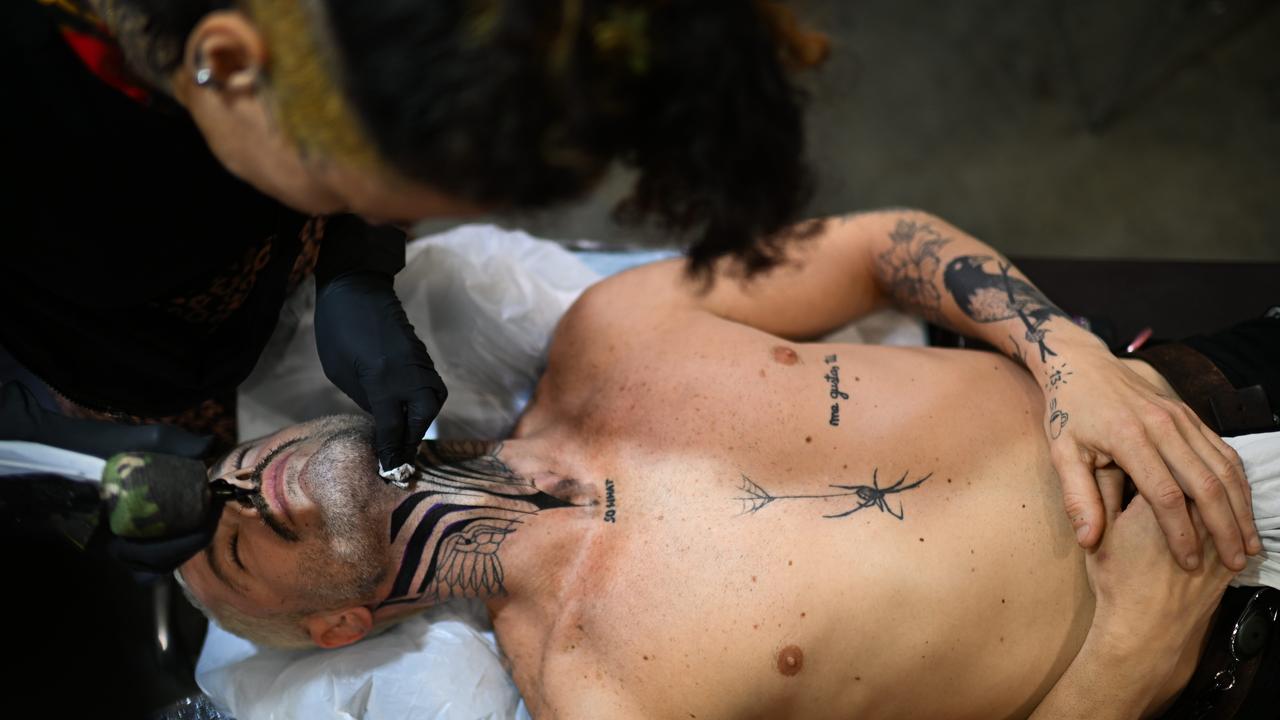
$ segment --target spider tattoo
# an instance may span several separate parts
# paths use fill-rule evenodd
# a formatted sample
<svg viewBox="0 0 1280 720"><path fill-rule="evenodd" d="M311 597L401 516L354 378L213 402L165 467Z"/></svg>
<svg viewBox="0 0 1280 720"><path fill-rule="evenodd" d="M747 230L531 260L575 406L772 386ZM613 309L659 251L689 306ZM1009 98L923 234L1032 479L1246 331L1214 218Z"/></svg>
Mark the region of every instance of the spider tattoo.
<svg viewBox="0 0 1280 720"><path fill-rule="evenodd" d="M857 502L852 508L842 512L825 514L823 518L844 518L864 509L873 507L900 520L904 517L903 507L900 500L896 510L888 503L888 496L901 493L918 487L931 478L932 473L927 474L915 481L908 483L909 472L905 472L895 483L886 487L878 486L878 468L873 470L872 485L845 485L833 484L829 486L843 492L797 495L774 495L743 474L740 489L746 495L736 498L744 503L743 514L754 514L778 500L848 498Z"/></svg>

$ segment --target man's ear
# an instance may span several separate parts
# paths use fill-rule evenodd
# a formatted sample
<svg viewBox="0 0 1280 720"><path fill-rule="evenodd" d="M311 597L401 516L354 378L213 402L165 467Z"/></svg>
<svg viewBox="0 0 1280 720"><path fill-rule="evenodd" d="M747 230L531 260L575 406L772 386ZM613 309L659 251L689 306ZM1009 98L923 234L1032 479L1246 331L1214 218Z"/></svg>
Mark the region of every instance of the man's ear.
<svg viewBox="0 0 1280 720"><path fill-rule="evenodd" d="M204 82L216 89L237 92L252 91L257 85L267 61L267 49L260 33L246 16L236 11L221 11L211 13L201 20L188 38L186 53L187 71L205 78Z"/></svg>
<svg viewBox="0 0 1280 720"><path fill-rule="evenodd" d="M373 615L367 607L354 606L344 609L311 615L303 620L304 626L317 646L328 649L336 648L352 644L362 639L373 629Z"/></svg>

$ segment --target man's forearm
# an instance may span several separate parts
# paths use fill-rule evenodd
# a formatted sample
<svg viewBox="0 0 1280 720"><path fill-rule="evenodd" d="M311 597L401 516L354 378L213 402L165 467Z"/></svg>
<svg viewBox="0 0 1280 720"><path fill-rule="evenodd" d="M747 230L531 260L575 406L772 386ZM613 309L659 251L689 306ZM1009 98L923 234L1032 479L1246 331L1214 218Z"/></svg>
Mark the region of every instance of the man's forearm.
<svg viewBox="0 0 1280 720"><path fill-rule="evenodd" d="M784 337L806 339L817 338L855 320L878 307L891 303L910 313L984 341L1019 360L1047 385L1054 370L1062 370L1061 351L1070 346L1102 347L1099 340L1073 322L993 248L929 213L906 209L886 209L821 220L821 231L812 237L795 243L781 267L743 283L725 263L710 293L688 283L684 293L704 309L725 318ZM649 272L677 274L679 269L673 264ZM643 292L660 292L661 285Z"/></svg>
<svg viewBox="0 0 1280 720"><path fill-rule="evenodd" d="M887 212L895 215L892 231L874 244L874 273L883 293L897 305L930 321L991 344L1028 368L1044 382L1062 382L1068 369L1064 369L1060 353L1064 347L1081 344L1099 346L1099 340L1078 326L995 249L928 213L904 210Z"/></svg>
<svg viewBox="0 0 1280 720"><path fill-rule="evenodd" d="M1082 720L1136 720L1141 717L1153 700L1158 687L1153 678L1143 672L1142 664L1132 661L1130 655L1102 637L1095 629L1089 635L1072 663L1032 714L1029 720L1061 720L1078 718Z"/></svg>

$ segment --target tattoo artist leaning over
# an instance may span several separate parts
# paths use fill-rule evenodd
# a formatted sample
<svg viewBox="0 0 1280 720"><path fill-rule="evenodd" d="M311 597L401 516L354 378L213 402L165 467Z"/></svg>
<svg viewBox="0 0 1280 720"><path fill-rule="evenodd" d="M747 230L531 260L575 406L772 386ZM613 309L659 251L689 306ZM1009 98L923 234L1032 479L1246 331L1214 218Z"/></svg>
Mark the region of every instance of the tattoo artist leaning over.
<svg viewBox="0 0 1280 720"><path fill-rule="evenodd" d="M446 388L400 306L391 281L403 264L404 233L376 223L405 224L427 217L543 207L584 194L617 158L635 167L639 179L625 206L632 218L651 219L692 238L691 257L707 259L730 253L758 266L806 198L801 102L786 69L820 62L825 40L797 28L791 15L774 3L594 0L553 3L381 0L9 0L0 5L8 79L0 140L10 181L0 203L7 223L0 300L0 382L16 380L0 392L0 438L30 440L104 456L126 449L201 457L210 451L207 434L224 449L234 441L234 392L258 359L289 291L310 273L316 274L316 339L326 375L374 417L379 462L385 476L412 472L411 455L446 398ZM136 549L150 569L171 568L208 540L198 535L185 545Z"/></svg>
<svg viewBox="0 0 1280 720"><path fill-rule="evenodd" d="M891 244L878 255L877 274L896 301L929 320L1001 349L1035 375L1045 394L1044 427L1050 441L1051 456L1063 487L1064 506L1082 548L1095 548L1102 538L1106 516L1096 477L1122 468L1151 506L1177 562L1188 571L1200 564L1199 544L1187 501L1194 501L1225 565L1236 572L1245 569L1245 554L1257 554L1263 549L1252 516L1251 493L1238 455L1185 404L1161 394L1154 386L1122 365L1097 337L1075 324L1003 257L964 233L942 223L904 220L890 233ZM944 311L943 293L953 298L959 311ZM822 318L816 318L813 326L824 327Z"/></svg>

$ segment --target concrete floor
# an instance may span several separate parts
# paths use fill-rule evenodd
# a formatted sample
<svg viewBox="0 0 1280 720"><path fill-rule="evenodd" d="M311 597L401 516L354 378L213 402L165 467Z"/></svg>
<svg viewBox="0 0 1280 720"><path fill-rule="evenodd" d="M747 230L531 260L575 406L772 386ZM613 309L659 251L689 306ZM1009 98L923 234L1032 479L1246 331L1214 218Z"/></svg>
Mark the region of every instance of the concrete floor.
<svg viewBox="0 0 1280 720"><path fill-rule="evenodd" d="M809 24L830 34L834 52L825 66L803 78L812 95L809 142L819 183L810 214L826 214L883 206L916 206L936 213L1009 253L1042 256L1280 260L1280 2L1271 0L802 0L793 4ZM628 177L618 173L591 199L573 207L535 217L505 219L544 237L634 241L645 233L611 225L607 210L626 188Z"/></svg>

